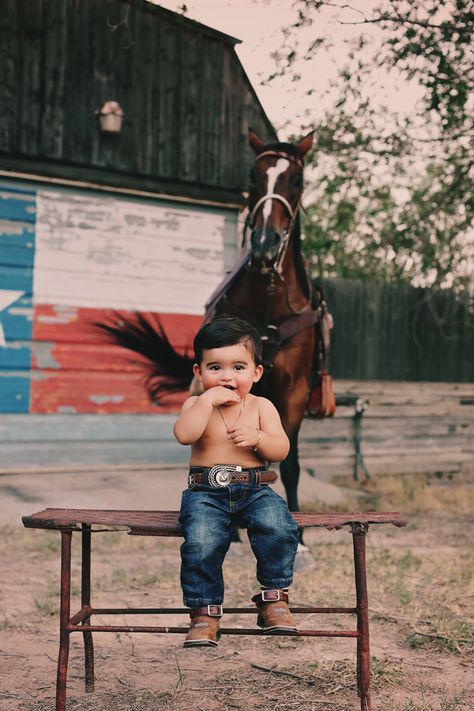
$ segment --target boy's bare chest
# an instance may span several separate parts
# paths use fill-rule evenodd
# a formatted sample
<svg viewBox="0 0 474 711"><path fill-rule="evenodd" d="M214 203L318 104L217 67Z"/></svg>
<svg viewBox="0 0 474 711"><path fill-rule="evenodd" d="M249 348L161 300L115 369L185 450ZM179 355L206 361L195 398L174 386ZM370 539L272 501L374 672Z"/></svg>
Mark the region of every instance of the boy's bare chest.
<svg viewBox="0 0 474 711"><path fill-rule="evenodd" d="M254 452L252 447L239 447L228 437L228 429L234 426L260 428L258 404L251 403L251 407L247 406L240 412L240 407L223 407L221 412L218 408L214 409L209 419L206 429L198 441L191 448L191 465L212 466L217 463L233 463L245 466L258 466L262 464L262 459Z"/></svg>
<svg viewBox="0 0 474 711"><path fill-rule="evenodd" d="M228 441L228 429L235 427L259 427L259 419L258 406L253 403L250 404L246 404L243 408L239 405L238 407L216 407L212 413L207 426L201 438L205 440L213 440Z"/></svg>

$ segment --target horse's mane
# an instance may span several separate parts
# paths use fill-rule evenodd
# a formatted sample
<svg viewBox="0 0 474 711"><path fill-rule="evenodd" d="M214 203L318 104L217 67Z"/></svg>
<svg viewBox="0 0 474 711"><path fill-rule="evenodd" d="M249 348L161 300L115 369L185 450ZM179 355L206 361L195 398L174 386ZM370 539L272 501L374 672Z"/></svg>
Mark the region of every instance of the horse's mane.
<svg viewBox="0 0 474 711"><path fill-rule="evenodd" d="M298 212L293 229L292 236L294 261L297 279L303 293L307 299L311 299L312 294L311 291L311 286L301 249L301 240L300 215Z"/></svg>

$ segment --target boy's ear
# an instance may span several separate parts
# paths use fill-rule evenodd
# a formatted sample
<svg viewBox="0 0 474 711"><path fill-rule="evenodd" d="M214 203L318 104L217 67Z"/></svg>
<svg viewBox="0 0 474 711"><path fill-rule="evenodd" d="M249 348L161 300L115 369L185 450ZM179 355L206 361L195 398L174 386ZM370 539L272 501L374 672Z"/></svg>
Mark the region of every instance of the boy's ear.
<svg viewBox="0 0 474 711"><path fill-rule="evenodd" d="M263 374L263 370L264 370L262 365L257 365L255 369L255 373L253 381L254 383L258 382L261 378Z"/></svg>
<svg viewBox="0 0 474 711"><path fill-rule="evenodd" d="M201 380L202 379L200 366L199 365L195 363L193 366L193 373L195 377L199 380Z"/></svg>

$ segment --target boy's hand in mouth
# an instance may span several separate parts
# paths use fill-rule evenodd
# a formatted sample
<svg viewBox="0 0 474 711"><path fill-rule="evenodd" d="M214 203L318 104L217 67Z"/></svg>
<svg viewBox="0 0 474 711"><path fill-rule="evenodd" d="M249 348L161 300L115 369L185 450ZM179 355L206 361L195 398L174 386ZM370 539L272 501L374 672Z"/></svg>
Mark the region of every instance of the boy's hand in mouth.
<svg viewBox="0 0 474 711"><path fill-rule="evenodd" d="M210 401L215 408L221 405L232 405L241 401L241 397L233 386L229 386L217 385L205 391L200 397Z"/></svg>

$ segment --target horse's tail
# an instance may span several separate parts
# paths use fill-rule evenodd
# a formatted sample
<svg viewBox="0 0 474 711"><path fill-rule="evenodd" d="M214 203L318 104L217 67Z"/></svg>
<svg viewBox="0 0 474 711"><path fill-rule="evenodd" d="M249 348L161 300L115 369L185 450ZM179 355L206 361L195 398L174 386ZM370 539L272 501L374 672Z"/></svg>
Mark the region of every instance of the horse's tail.
<svg viewBox="0 0 474 711"><path fill-rule="evenodd" d="M167 336L159 319L152 320L138 313L128 317L115 312L108 322L96 322L92 325L101 331L110 342L139 354L146 360L133 361L145 371L144 383L151 400L159 402L161 398L167 394L183 391L189 389L193 376L192 368L194 360L186 354L182 355L173 348Z"/></svg>

